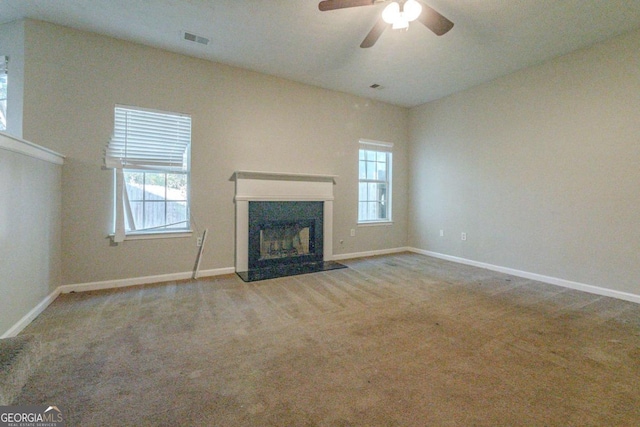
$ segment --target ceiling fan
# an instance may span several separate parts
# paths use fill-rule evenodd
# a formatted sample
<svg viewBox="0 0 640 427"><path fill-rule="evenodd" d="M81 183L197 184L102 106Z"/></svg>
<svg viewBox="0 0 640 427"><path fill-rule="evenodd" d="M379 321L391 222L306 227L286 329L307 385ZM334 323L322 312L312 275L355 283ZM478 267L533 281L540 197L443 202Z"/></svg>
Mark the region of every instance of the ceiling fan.
<svg viewBox="0 0 640 427"><path fill-rule="evenodd" d="M424 3L419 0L394 0L386 6L378 20L360 45L361 48L368 48L374 45L384 30L390 26L394 29L407 29L410 22L417 20L419 21L437 35L440 36L448 32L455 25L451 21ZM318 6L320 11L326 11L353 7L368 6L387 1L388 0L322 0Z"/></svg>

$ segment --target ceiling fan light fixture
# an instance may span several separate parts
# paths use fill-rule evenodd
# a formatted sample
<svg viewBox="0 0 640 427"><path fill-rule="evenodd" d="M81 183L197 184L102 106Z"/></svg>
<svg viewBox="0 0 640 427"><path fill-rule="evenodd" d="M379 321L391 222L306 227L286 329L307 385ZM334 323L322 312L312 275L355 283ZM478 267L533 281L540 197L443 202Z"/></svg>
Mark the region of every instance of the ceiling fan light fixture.
<svg viewBox="0 0 640 427"><path fill-rule="evenodd" d="M408 29L409 25L409 21L405 18L403 16L399 16L392 24L392 29Z"/></svg>
<svg viewBox="0 0 640 427"><path fill-rule="evenodd" d="M451 21L424 3L420 0L322 0L318 5L319 11L325 11L363 6L372 6L384 1L389 2L383 10L381 15L377 20L360 45L361 48L369 48L375 45L382 33L390 26L394 29L402 28L407 29L410 22L417 20L439 37L445 34L455 25ZM420 19L424 8L427 13Z"/></svg>
<svg viewBox="0 0 640 427"><path fill-rule="evenodd" d="M382 17L385 22L389 24L393 24L397 20L400 15L400 8L398 2L392 2L384 8L382 13Z"/></svg>
<svg viewBox="0 0 640 427"><path fill-rule="evenodd" d="M422 11L422 6L415 0L408 0L401 5L395 1L386 6L382 13L383 20L389 24L392 24L392 29L407 29L409 25L409 22L416 20L420 15Z"/></svg>
<svg viewBox="0 0 640 427"><path fill-rule="evenodd" d="M418 1L414 0L409 0L404 3L403 10L403 14L407 21L410 22L416 20L420 15L422 11L422 7Z"/></svg>

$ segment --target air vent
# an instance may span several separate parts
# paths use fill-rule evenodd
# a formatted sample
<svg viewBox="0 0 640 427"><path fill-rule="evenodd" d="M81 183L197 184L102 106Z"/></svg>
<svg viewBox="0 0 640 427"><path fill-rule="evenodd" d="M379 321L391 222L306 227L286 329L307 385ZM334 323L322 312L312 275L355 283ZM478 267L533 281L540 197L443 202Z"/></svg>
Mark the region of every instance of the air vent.
<svg viewBox="0 0 640 427"><path fill-rule="evenodd" d="M373 89L380 89L383 87L379 84L375 83L369 86L369 87Z"/></svg>
<svg viewBox="0 0 640 427"><path fill-rule="evenodd" d="M185 40L205 45L208 45L209 41L209 39L195 34L184 31L183 36Z"/></svg>

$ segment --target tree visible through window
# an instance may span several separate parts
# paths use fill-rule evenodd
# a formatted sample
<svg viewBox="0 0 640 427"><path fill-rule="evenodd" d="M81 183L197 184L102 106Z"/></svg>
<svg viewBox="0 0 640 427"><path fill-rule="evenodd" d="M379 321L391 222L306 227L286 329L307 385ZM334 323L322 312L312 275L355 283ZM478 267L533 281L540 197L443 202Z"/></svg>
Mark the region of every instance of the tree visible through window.
<svg viewBox="0 0 640 427"><path fill-rule="evenodd" d="M392 154L391 149L393 145L388 143L368 142L361 141L359 152L359 190L358 223L387 222L391 221L391 176Z"/></svg>

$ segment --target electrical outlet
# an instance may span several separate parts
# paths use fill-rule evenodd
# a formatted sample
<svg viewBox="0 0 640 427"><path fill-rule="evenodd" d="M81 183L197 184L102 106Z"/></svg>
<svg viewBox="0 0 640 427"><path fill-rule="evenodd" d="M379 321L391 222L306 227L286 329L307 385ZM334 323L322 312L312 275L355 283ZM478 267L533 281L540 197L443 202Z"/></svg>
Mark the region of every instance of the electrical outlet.
<svg viewBox="0 0 640 427"><path fill-rule="evenodd" d="M196 242L196 246L199 247L203 246L202 245L202 237L198 237Z"/></svg>
<svg viewBox="0 0 640 427"><path fill-rule="evenodd" d="M461 239L462 241L466 241L467 239L467 234L464 232L462 232L461 235Z"/></svg>
<svg viewBox="0 0 640 427"><path fill-rule="evenodd" d="M441 229L439 235L441 236L439 237L444 237L444 231L445 230Z"/></svg>
<svg viewBox="0 0 640 427"><path fill-rule="evenodd" d="M351 229L350 231L350 235L351 237L355 237L356 233L355 234L355 229Z"/></svg>

